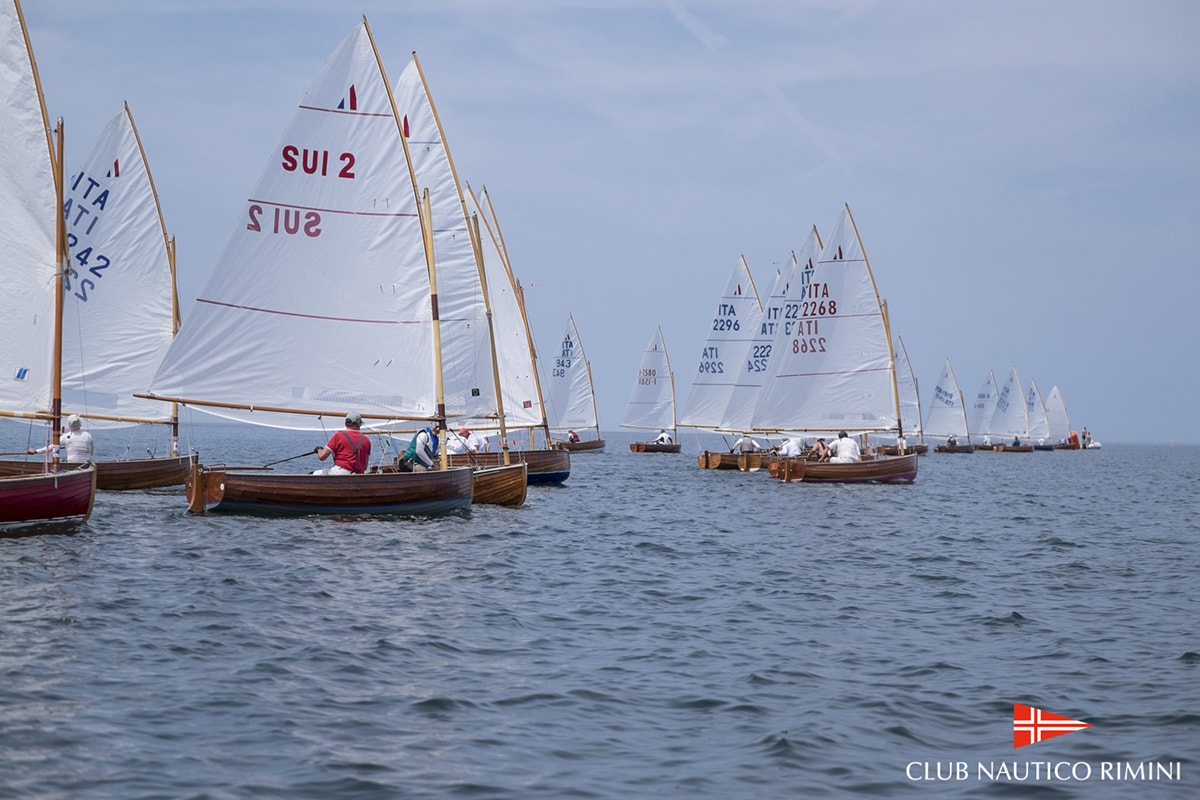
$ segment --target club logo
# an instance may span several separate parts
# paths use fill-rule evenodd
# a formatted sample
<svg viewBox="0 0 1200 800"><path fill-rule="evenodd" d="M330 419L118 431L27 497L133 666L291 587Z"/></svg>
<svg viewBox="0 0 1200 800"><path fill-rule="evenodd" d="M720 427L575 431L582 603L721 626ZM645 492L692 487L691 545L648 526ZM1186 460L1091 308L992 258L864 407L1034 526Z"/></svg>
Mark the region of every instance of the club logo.
<svg viewBox="0 0 1200 800"><path fill-rule="evenodd" d="M1024 704L1013 702L1013 749L1043 741L1047 739L1091 727L1089 723L1076 720Z"/></svg>

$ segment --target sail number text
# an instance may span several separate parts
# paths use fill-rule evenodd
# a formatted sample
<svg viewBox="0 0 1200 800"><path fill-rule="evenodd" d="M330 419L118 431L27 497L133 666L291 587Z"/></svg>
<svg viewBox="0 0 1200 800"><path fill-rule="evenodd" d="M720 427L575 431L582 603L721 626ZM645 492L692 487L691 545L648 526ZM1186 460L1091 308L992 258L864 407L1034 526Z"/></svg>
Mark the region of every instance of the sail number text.
<svg viewBox="0 0 1200 800"><path fill-rule="evenodd" d="M656 370L652 368L648 369L640 369L638 374L637 385L656 385L657 381Z"/></svg>
<svg viewBox="0 0 1200 800"><path fill-rule="evenodd" d="M719 348L715 346L706 346L703 350L701 359L698 366L698 374L712 374L717 375L724 374L724 370L723 363L719 354Z"/></svg>

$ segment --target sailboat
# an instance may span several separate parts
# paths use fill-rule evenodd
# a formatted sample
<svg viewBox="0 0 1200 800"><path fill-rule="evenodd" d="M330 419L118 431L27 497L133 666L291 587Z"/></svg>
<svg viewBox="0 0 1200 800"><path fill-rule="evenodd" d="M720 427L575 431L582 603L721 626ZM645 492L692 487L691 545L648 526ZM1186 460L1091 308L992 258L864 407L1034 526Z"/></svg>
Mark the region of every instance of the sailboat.
<svg viewBox="0 0 1200 800"><path fill-rule="evenodd" d="M1027 410L1029 421L1029 434L1034 450L1050 451L1054 449L1053 442L1049 439L1050 433L1049 414L1035 379L1031 378L1026 400Z"/></svg>
<svg viewBox="0 0 1200 800"><path fill-rule="evenodd" d="M745 256L737 260L723 289L707 328L705 341L696 364L687 401L678 423L687 427L721 430L736 384L742 360L748 351L762 316L762 306ZM704 451L697 457L698 466L703 469L738 469L738 454L724 451Z"/></svg>
<svg viewBox="0 0 1200 800"><path fill-rule="evenodd" d="M1050 437L1056 449L1079 449L1078 435L1071 430L1069 417L1062 394L1058 386L1054 385L1046 398L1046 408L1049 425Z"/></svg>
<svg viewBox="0 0 1200 800"><path fill-rule="evenodd" d="M574 452L583 451L602 451L606 444L600 433L597 409L591 371L573 315L569 315L562 338L549 369L547 397L548 414L551 418L550 431L594 431L594 436L556 442L556 447Z"/></svg>
<svg viewBox="0 0 1200 800"><path fill-rule="evenodd" d="M1022 383L1015 365L1004 384L1000 387L991 420L986 430L988 434L999 439L994 446L995 452L1033 452L1033 447L1030 441L1029 416Z"/></svg>
<svg viewBox="0 0 1200 800"><path fill-rule="evenodd" d="M0 158L4 180L0 180L0 212L5 223L0 229L4 291L0 293L0 362L7 380L0 381L0 416L50 422L50 441L42 467L36 474L0 477L0 530L7 532L43 523L74 524L87 520L92 510L96 487L96 471L93 465L61 470L52 455L58 445L61 420L61 356L64 277L68 267L63 219L63 125L57 123L57 154L54 149L35 62L19 0L0 0L0 96L6 97L6 109L0 116Z"/></svg>
<svg viewBox="0 0 1200 800"><path fill-rule="evenodd" d="M804 295L789 346L777 348L771 366L771 376L763 386L754 415L754 429L838 433L862 436L877 433L902 438L905 430L896 374L896 363L888 319L856 227L847 204L822 251ZM906 452L894 457L882 456L851 463L785 461L776 476L788 482L913 482L918 470L916 453Z"/></svg>
<svg viewBox="0 0 1200 800"><path fill-rule="evenodd" d="M628 403L625 417L620 426L624 427L669 432L669 441L632 442L629 449L636 453L680 453L681 446L677 439L674 381L664 338L659 326L650 339L644 350Z"/></svg>
<svg viewBox="0 0 1200 800"><path fill-rule="evenodd" d="M947 440L945 444L935 446L935 453L973 453L975 449L971 443L966 410L961 390L949 358L947 356L943 370L935 386L930 405L930 409L924 427L925 432L929 437Z"/></svg>
<svg viewBox="0 0 1200 800"><path fill-rule="evenodd" d="M151 382L149 396L245 423L327 433L326 419L339 425L348 411L358 411L368 429L394 429L405 423L444 427L446 414L439 359L440 322L428 193L420 200L397 107L365 17L327 60L306 92L272 154L206 284ZM196 466L187 483L189 510L269 514L440 514L468 508L473 498L472 469L452 467L408 474L377 466L364 475L277 474L259 467Z"/></svg>
<svg viewBox="0 0 1200 800"><path fill-rule="evenodd" d="M75 276L66 275L62 390L64 413L74 413L87 420L93 430L167 427L168 437L161 456L147 448L148 457L128 457L130 439L124 458L95 461L98 489L139 489L183 484L197 456L178 454L178 419L175 407L132 396L146 386L178 328L178 308L174 277L173 242L167 234L150 171L128 104L107 124L85 165L69 178L64 208L67 242ZM40 465L0 461L0 473L21 472ZM116 437L106 438L109 449Z"/></svg>
<svg viewBox="0 0 1200 800"><path fill-rule="evenodd" d="M993 451L996 444L992 443L989 427L996 408L999 389L993 371L989 370L988 375L978 390L968 412L968 430L972 432L975 437L974 445L977 450Z"/></svg>
<svg viewBox="0 0 1200 800"><path fill-rule="evenodd" d="M414 180L428 191L430 234L441 318L439 355L447 415L455 419L455 425L470 428L498 426L500 433L500 463L482 463L475 452L450 459L474 470L474 502L513 506L524 504L527 491L527 465L510 455L507 438L507 423L497 357L493 307L484 265L482 234L477 217L471 219L439 116L415 51L394 89L395 102L401 114Z"/></svg>
<svg viewBox="0 0 1200 800"><path fill-rule="evenodd" d="M902 419L906 420L906 440L906 449L919 455L928 453L928 446L923 440L922 413L917 382L902 338L898 334L895 338L893 350L896 362L896 371ZM888 455L900 455L899 443L881 445L881 451Z"/></svg>

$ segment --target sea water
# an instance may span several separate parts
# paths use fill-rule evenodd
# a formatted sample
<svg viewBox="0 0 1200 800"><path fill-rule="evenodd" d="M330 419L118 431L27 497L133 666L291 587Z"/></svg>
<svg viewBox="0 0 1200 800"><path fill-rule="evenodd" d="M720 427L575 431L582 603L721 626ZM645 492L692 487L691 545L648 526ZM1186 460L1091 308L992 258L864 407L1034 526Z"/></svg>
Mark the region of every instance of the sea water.
<svg viewBox="0 0 1200 800"><path fill-rule="evenodd" d="M702 798L905 797L1191 798L1200 796L1200 508L1200 447L1107 445L1102 450L923 456L917 481L909 486L785 485L766 474L698 470L696 454L726 443L685 433L683 455L631 454L629 432L611 432L605 452L573 454L571 478L562 486L533 486L522 508L479 507L441 519L189 517L181 489L98 494L92 519L74 531L0 540L0 798ZM206 463L262 464L309 450L325 436L199 424L188 435ZM1013 741L1014 702L1089 723L1091 727L1017 749ZM319 466L310 456L276 467L300 472Z"/></svg>

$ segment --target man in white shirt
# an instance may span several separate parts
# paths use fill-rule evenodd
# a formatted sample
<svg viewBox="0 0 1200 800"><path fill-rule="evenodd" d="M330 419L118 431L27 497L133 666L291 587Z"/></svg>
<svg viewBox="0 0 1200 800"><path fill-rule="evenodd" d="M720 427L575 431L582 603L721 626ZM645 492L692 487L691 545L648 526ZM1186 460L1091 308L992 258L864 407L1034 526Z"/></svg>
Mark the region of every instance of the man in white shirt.
<svg viewBox="0 0 1200 800"><path fill-rule="evenodd" d="M478 444L474 439L469 429L465 427L458 429L457 434L450 432L447 437L446 449L449 454L461 454L474 453L478 452Z"/></svg>
<svg viewBox="0 0 1200 800"><path fill-rule="evenodd" d="M798 437L787 439L779 449L779 455L786 457L799 457L802 453L802 446Z"/></svg>
<svg viewBox="0 0 1200 800"><path fill-rule="evenodd" d="M59 456L60 460L65 454L65 461L72 463L84 463L92 460L94 453L94 442L90 433L81 429L81 418L77 415L73 414L68 417L68 431L60 436L59 449ZM28 454L42 453L47 451L47 447L35 449L28 449Z"/></svg>
<svg viewBox="0 0 1200 800"><path fill-rule="evenodd" d="M859 462L861 458L860 451L857 441L849 437L845 431L840 431L838 437L830 446L832 456L829 463L854 463Z"/></svg>

